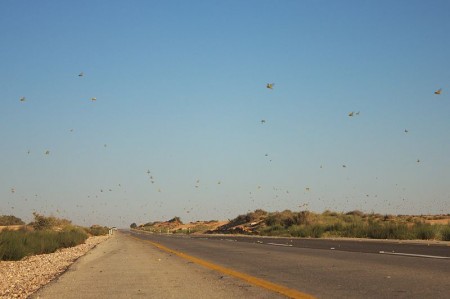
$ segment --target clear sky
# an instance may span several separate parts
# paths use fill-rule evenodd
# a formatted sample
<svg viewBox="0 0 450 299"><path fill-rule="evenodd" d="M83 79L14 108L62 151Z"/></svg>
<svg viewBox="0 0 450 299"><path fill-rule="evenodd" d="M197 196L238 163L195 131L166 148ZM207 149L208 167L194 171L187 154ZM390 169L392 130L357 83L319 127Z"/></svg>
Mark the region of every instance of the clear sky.
<svg viewBox="0 0 450 299"><path fill-rule="evenodd" d="M81 225L99 224L124 226L180 216L183 221L225 219L259 208L270 211L307 209L318 212L328 209L339 211L360 210L367 212L402 214L450 213L450 1L445 1L134 1L4 1L0 1L0 214L12 214L30 222L32 211L68 218ZM267 83L275 83L272 90L265 87ZM441 95L433 94L442 87Z"/></svg>

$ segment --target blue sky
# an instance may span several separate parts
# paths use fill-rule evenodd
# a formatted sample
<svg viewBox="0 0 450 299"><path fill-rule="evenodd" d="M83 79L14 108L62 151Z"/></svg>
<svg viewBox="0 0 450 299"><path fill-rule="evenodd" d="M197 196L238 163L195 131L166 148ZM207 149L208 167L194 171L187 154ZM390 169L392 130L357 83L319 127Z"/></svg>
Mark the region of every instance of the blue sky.
<svg viewBox="0 0 450 299"><path fill-rule="evenodd" d="M123 226L179 216L184 220L228 219L259 207L270 211L307 209L318 212L328 209L340 211L358 210L395 214L450 213L450 39L449 1L49 1L1 1L0 8L0 214L13 214L29 221L33 211L68 218L79 224L89 225L95 223ZM273 90L265 87L274 81ZM433 94L441 87L442 95Z"/></svg>

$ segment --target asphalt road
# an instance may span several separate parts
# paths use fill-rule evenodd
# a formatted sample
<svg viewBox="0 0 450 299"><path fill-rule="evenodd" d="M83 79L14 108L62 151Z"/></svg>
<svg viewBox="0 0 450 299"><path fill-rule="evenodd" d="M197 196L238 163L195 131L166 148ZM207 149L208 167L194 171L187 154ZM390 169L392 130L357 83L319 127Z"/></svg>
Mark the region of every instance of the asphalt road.
<svg viewBox="0 0 450 299"><path fill-rule="evenodd" d="M103 298L154 298L158 299L173 298L220 298L224 299L237 298L258 298L275 299L284 297L278 294L206 268L158 249L147 242L141 241L119 233L102 243L79 259L61 276L32 295L31 298L71 299L88 298L98 299Z"/></svg>
<svg viewBox="0 0 450 299"><path fill-rule="evenodd" d="M154 247L151 242L157 243L174 250L228 268L321 298L450 298L450 247L446 245L369 241L322 240L278 238L252 238L236 236L196 236L164 235L123 232L131 237L147 240L148 247Z"/></svg>
<svg viewBox="0 0 450 299"><path fill-rule="evenodd" d="M403 254L424 255L439 258L450 258L450 243L448 242L397 240L350 239L309 239L274 237L223 235L190 235L189 238L201 238L231 240L242 242L257 243L269 245L274 244L305 248L332 250L371 253L378 253L382 252L387 253Z"/></svg>

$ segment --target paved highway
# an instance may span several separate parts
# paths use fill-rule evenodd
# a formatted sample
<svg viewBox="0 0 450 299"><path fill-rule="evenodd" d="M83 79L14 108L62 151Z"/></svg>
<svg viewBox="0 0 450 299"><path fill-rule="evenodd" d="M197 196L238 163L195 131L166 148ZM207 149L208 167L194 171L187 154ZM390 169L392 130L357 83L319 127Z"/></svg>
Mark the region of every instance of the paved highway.
<svg viewBox="0 0 450 299"><path fill-rule="evenodd" d="M221 267L233 270L320 298L450 298L450 249L449 245L419 244L408 242L360 241L274 238L206 235L202 236L164 235L125 232L131 239L142 238L150 247L160 245L177 253L183 253Z"/></svg>
<svg viewBox="0 0 450 299"><path fill-rule="evenodd" d="M277 299L285 297L271 291L246 283L239 279L227 276L176 256L162 251L150 244L119 233L99 245L77 261L61 276L31 296L31 298L67 299L136 298L153 298L157 299L174 298L220 298L224 299L239 298Z"/></svg>

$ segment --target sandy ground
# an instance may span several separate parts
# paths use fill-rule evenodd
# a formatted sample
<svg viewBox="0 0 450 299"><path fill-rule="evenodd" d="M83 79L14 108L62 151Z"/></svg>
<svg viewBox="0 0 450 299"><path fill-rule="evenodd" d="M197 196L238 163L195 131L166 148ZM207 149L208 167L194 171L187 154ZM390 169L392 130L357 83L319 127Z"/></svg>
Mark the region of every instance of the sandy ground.
<svg viewBox="0 0 450 299"><path fill-rule="evenodd" d="M0 231L1 231L5 229L12 230L18 230L26 226L24 225L12 225L8 226L0 226Z"/></svg>
<svg viewBox="0 0 450 299"><path fill-rule="evenodd" d="M434 224L441 224L443 225L450 224L450 218L446 219L442 219L432 220L428 220L424 221L427 223Z"/></svg>

